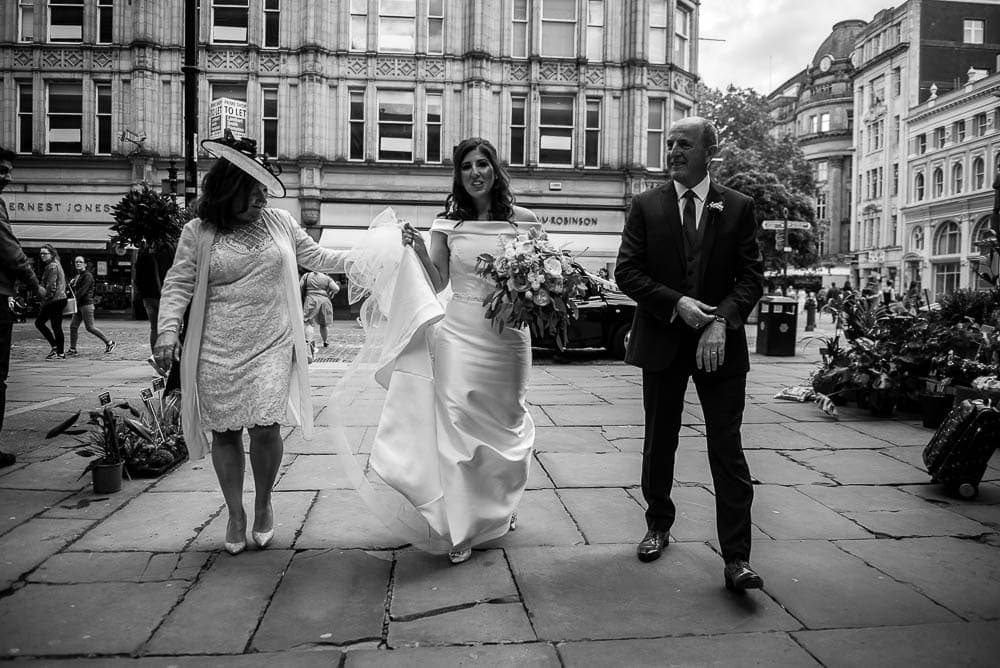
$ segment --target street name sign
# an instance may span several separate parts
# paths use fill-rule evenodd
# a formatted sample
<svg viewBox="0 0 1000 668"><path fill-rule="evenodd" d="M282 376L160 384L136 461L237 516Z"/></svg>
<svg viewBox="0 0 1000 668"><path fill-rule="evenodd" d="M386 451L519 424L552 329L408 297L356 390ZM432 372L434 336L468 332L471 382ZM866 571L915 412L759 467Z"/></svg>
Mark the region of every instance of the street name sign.
<svg viewBox="0 0 1000 668"><path fill-rule="evenodd" d="M766 230L784 230L785 228L786 222L782 220L766 220L762 222L761 227ZM789 220L787 223L787 229L792 230L807 230L812 229L812 224L806 221L797 221Z"/></svg>

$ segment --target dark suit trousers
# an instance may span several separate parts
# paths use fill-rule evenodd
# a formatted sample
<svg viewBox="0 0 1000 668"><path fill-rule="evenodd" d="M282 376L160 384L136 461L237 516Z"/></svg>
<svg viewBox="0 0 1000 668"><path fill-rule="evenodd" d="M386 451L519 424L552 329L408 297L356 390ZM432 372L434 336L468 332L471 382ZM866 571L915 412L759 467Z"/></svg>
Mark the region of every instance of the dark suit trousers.
<svg viewBox="0 0 1000 668"><path fill-rule="evenodd" d="M645 431L642 468L642 489L648 508L646 512L647 525L650 529L669 530L676 516L676 508L670 497L685 393L689 378L693 377L705 418L707 437L707 448L716 501L717 530L723 558L727 562L737 558L749 559L751 543L751 508L753 492L749 469L742 448L740 432L745 401L746 375L718 375L696 370L694 346L690 341L680 347L674 362L661 372L643 371L643 396L645 416Z"/></svg>

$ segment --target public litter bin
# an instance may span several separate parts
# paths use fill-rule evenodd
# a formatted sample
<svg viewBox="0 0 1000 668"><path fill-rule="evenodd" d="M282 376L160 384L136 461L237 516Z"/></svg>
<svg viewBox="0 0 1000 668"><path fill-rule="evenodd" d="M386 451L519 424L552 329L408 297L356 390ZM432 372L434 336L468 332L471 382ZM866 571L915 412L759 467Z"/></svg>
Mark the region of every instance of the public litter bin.
<svg viewBox="0 0 1000 668"><path fill-rule="evenodd" d="M758 307L758 314L756 348L757 353L770 356L794 356L796 339L798 304L797 300L793 298L774 296L763 296L760 301Z"/></svg>

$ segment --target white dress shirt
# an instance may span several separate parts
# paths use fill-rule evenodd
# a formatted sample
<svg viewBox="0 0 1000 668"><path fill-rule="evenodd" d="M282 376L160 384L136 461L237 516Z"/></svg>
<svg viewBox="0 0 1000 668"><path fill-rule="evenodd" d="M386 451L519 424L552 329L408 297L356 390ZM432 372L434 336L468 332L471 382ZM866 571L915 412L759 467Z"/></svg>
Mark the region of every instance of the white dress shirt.
<svg viewBox="0 0 1000 668"><path fill-rule="evenodd" d="M708 174L702 180L691 189L695 195L694 201L695 207L695 225L697 230L700 223L711 181ZM677 203L680 217L683 226L684 194L690 189L676 181L673 182L676 190L678 199Z"/></svg>

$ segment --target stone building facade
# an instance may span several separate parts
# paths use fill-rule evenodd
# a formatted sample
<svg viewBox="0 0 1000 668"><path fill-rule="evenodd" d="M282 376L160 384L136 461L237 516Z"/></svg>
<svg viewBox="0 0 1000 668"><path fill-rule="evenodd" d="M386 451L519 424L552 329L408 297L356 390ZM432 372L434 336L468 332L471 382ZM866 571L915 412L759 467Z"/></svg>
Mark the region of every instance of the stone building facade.
<svg viewBox="0 0 1000 668"><path fill-rule="evenodd" d="M666 131L671 121L694 111L698 68L699 0L345 0L337 2L292 2L285 0L199 0L199 139L221 132L220 100L234 101L224 123L242 129L281 164L289 195L271 204L290 210L324 245L349 247L377 212L388 205L424 229L441 209L451 181L451 150L463 137L489 137L509 168L518 202L533 209L557 239L594 268L612 263L630 196L663 180ZM14 227L27 247L45 242L111 265L129 261L107 246L110 207L136 182L164 183L175 167L183 184L184 0L118 3L110 0L16 0L0 6L0 143L22 153L8 196L16 201ZM211 165L207 153L198 155L201 174ZM97 266L110 279L109 267Z"/></svg>

